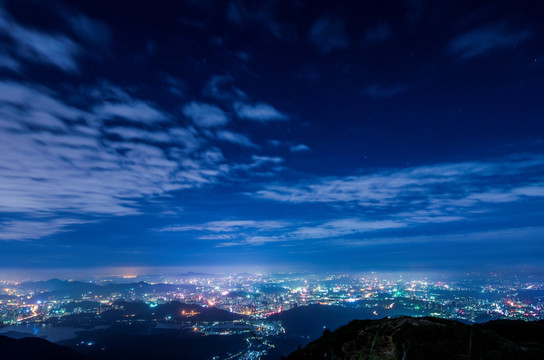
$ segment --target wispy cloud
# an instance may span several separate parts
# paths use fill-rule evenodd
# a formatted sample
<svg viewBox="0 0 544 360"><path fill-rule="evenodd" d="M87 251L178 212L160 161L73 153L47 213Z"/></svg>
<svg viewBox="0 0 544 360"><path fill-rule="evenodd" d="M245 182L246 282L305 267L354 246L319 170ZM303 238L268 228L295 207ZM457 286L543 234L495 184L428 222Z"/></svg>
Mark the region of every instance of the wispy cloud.
<svg viewBox="0 0 544 360"><path fill-rule="evenodd" d="M256 26L264 28L266 32L272 34L275 38L280 39L285 38L287 31L279 22L275 20L275 12L276 2L264 2L250 3L239 1L232 1L229 5L227 15L229 21L241 27Z"/></svg>
<svg viewBox="0 0 544 360"><path fill-rule="evenodd" d="M283 161L280 157L247 154L245 162L229 163L218 146L224 141L250 148L259 148L246 135L223 129L212 132L209 128L225 124L228 120L224 112L216 106L194 102L187 104L183 111L200 127L182 125L173 120L174 115L146 99L136 97L137 90L122 88L108 82L99 82L95 85L75 89L68 99L50 88L34 84L0 81L0 153L4 154L0 159L0 213L18 214L19 222L4 222L2 239L29 239L52 235L70 226L79 224L83 220L61 220L82 217L98 219L104 216L123 216L140 214L142 201L166 195L171 191L202 187L233 176L264 176L265 172L275 173ZM44 224L24 233L25 220Z"/></svg>
<svg viewBox="0 0 544 360"><path fill-rule="evenodd" d="M160 111L151 105L142 101L136 100L125 103L104 103L94 108L95 114L102 118L114 118L116 117L131 121L151 123L164 120L167 118L166 114Z"/></svg>
<svg viewBox="0 0 544 360"><path fill-rule="evenodd" d="M1 223L0 224L0 240L13 240L17 241L37 239L55 234L61 232L69 231L68 226L89 223L89 221L74 219L62 219L41 219L40 221L32 220L13 220Z"/></svg>
<svg viewBox="0 0 544 360"><path fill-rule="evenodd" d="M68 103L52 90L42 87L10 82L0 82L0 152L5 155L0 158L0 212L29 217L57 217L61 214L94 216L109 215L120 216L140 213L138 200L162 195L169 191L196 187L212 183L229 171L220 150L212 146L194 130L182 127L172 122L166 123L160 132L157 128L111 125L101 119L118 116L141 120L164 118L168 116L164 111L148 106L146 102L133 99L125 91L117 91L124 99L123 105L114 106L102 100L104 96L98 95L94 97L96 104L90 104L87 110L78 108ZM24 235L31 238L38 237L38 229L44 237L76 221L44 221L44 225L35 227L36 235ZM3 238L9 237L22 238L22 225L14 222L4 224Z"/></svg>
<svg viewBox="0 0 544 360"><path fill-rule="evenodd" d="M215 241L215 247L260 246L308 246L308 240L317 246L368 246L418 242L448 242L467 241L467 231L459 231L459 224L470 225L476 216L488 217L496 210L495 206L522 201L540 201L544 195L544 185L540 176L544 161L540 156L527 154L506 157L488 161L454 163L399 169L380 170L359 176L317 178L293 185L283 185L265 186L264 190L254 192L252 196L294 204L315 203L331 204L328 210L322 209L318 212L324 216L320 219L305 219L300 217L295 220L276 222L231 221L171 227L164 231L195 231L198 238ZM469 229L473 241L493 240L492 236L500 236L502 229L483 234ZM429 229L445 229L449 230L439 232L439 236L429 234ZM263 161L270 160L266 156ZM531 236L538 232L532 231Z"/></svg>
<svg viewBox="0 0 544 360"><path fill-rule="evenodd" d="M156 230L162 232L173 232L196 231L225 232L232 232L243 231L249 229L256 229L260 231L274 229L279 229L285 227L288 223L281 221L276 221L266 220L262 221L252 220L225 220L221 221L215 221L196 225L170 226Z"/></svg>
<svg viewBox="0 0 544 360"><path fill-rule="evenodd" d="M311 151L311 150L307 145L303 144L299 144L297 145L293 145L290 147L290 151L293 152L300 152Z"/></svg>
<svg viewBox="0 0 544 360"><path fill-rule="evenodd" d="M9 45L17 56L31 62L40 63L54 66L62 70L70 73L74 73L78 71L78 67L76 59L81 52L81 48L74 41L63 35L44 32L24 26L15 21L4 9L0 8L0 30L12 41Z"/></svg>
<svg viewBox="0 0 544 360"><path fill-rule="evenodd" d="M446 49L449 53L465 60L471 59L488 53L508 49L530 37L530 32L527 30L514 31L502 24L497 24L475 29L460 35L452 40L448 45Z"/></svg>
<svg viewBox="0 0 544 360"><path fill-rule="evenodd" d="M284 170L282 163L284 162L284 158L280 157L251 155L251 162L231 164L230 167L231 173L234 177L234 179L238 180L240 175L243 178L252 177L250 178L259 177L272 177L277 176L278 172Z"/></svg>
<svg viewBox="0 0 544 360"><path fill-rule="evenodd" d="M258 233L253 232L251 227L240 227L233 231L216 228L212 235L201 235L197 238L216 241L216 247L260 246L272 244L289 244L289 246L302 246L307 249L311 240L314 246L325 246L326 249L342 247L354 247L383 246L403 244L434 243L448 244L455 243L483 243L488 242L497 243L497 241L504 243L526 241L539 241L544 228L540 226L519 227L515 228L509 227L492 230L478 230L458 231L435 234L421 233L414 235L410 233L402 233L409 227L414 227L413 223L404 219L390 220L366 220L355 218L346 218L327 221L320 223L305 224L295 223L286 223L281 227L261 228ZM189 226L180 231L206 231L206 227ZM449 220L456 221L461 219Z"/></svg>
<svg viewBox="0 0 544 360"><path fill-rule="evenodd" d="M268 139L267 143L272 146L277 148L281 147L285 147L291 152L310 152L312 151L310 147L304 144L291 141L269 140Z"/></svg>
<svg viewBox="0 0 544 360"><path fill-rule="evenodd" d="M218 100L242 100L247 99L247 95L241 90L232 84L234 80L231 76L225 75L213 75L210 79L206 84L203 91L204 95L205 95Z"/></svg>
<svg viewBox="0 0 544 360"><path fill-rule="evenodd" d="M0 69L5 68L3 69L8 69L15 72L19 72L21 69L21 64L17 61L11 57L5 54L1 54L3 55L0 55Z"/></svg>
<svg viewBox="0 0 544 360"><path fill-rule="evenodd" d="M540 240L544 227L533 226L527 227L510 227L503 229L494 230L472 231L457 233L433 235L427 235L383 237L368 237L364 239L336 239L331 242L337 246L356 247L379 246L405 244L432 243L450 244L453 243L492 243L495 245L498 243L506 244L517 243L528 241Z"/></svg>
<svg viewBox="0 0 544 360"><path fill-rule="evenodd" d="M314 43L323 54L328 54L334 50L347 48L348 42L345 30L346 25L344 21L340 19L332 18L326 16L318 19L313 25L310 31L308 38L310 42Z"/></svg>
<svg viewBox="0 0 544 360"><path fill-rule="evenodd" d="M259 246L272 243L309 244L306 241L313 240L319 240L345 238L346 236L361 235L381 231L398 229L411 225L405 221L395 220L367 220L355 218L341 218L322 222L270 222L264 221L259 222L263 226L256 226L257 224L244 225L232 230L228 227L226 231L220 227L216 227L213 222L211 227L207 224L204 226L185 226L180 228L184 231L210 231L210 228L215 232L229 236L216 236L208 237L207 235L199 236L199 238L219 241L216 247L251 246ZM230 233L236 231L235 235Z"/></svg>
<svg viewBox="0 0 544 360"><path fill-rule="evenodd" d="M19 129L25 125L54 130L61 130L66 128L62 119L78 120L87 116L87 113L74 107L68 106L54 97L48 89L38 87L34 88L24 84L6 81L0 83L0 113L6 122L4 124Z"/></svg>
<svg viewBox="0 0 544 360"><path fill-rule="evenodd" d="M354 234L358 234L380 230L397 229L408 225L403 221L385 220L376 220L374 221L351 218L347 218L330 221L316 226L306 227L301 227L290 233L288 237L304 240L305 239L319 239L344 236Z"/></svg>
<svg viewBox="0 0 544 360"><path fill-rule="evenodd" d="M83 41L97 45L102 47L110 44L112 40L112 35L108 27L104 24L98 21L85 16L79 13L66 10L64 10L64 17L72 29L75 36Z"/></svg>
<svg viewBox="0 0 544 360"><path fill-rule="evenodd" d="M222 221L216 221L195 225L178 225L155 229L159 232L195 232L202 233L196 237L202 240L210 240L216 242L216 247L230 247L246 245L253 246L262 245L271 242L282 242L286 241L285 236L269 235L271 233L284 232L290 227L291 223L285 221L265 220L226 220Z"/></svg>
<svg viewBox="0 0 544 360"><path fill-rule="evenodd" d="M388 209L391 214L395 208L409 207L413 210L447 208L463 209L480 204L517 201L526 198L542 196L543 190L538 168L544 165L544 160L536 156L528 155L500 159L496 161L482 162L470 162L424 166L398 170L384 170L365 175L334 178L322 178L292 186L273 185L257 192L255 196L278 201L296 203L337 203L379 209ZM512 186L512 177L521 177L517 186Z"/></svg>
<svg viewBox="0 0 544 360"><path fill-rule="evenodd" d="M267 104L261 103L253 104L255 105L240 103L235 103L234 108L237 116L243 119L247 119L261 122L278 121L283 121L288 119L287 115L280 112L272 106Z"/></svg>
<svg viewBox="0 0 544 360"><path fill-rule="evenodd" d="M220 140L225 141L236 144L242 146L252 148L258 148L258 145L254 144L247 136L234 132L227 130L221 130L217 132L217 138Z"/></svg>
<svg viewBox="0 0 544 360"><path fill-rule="evenodd" d="M171 136L167 133L163 132L155 132L137 128L129 127L122 127L113 127L107 128L106 132L109 134L114 134L126 140L143 140L156 143L168 143L173 140Z"/></svg>
<svg viewBox="0 0 544 360"><path fill-rule="evenodd" d="M285 160L284 159L280 157L260 156L256 155L253 155L251 156L252 160L253 160L258 163L269 163L278 164L283 162Z"/></svg>
<svg viewBox="0 0 544 360"><path fill-rule="evenodd" d="M223 110L216 106L204 103L199 103L193 101L183 107L183 114L193 120L196 125L200 127L214 127L224 125L229 121L226 115Z"/></svg>

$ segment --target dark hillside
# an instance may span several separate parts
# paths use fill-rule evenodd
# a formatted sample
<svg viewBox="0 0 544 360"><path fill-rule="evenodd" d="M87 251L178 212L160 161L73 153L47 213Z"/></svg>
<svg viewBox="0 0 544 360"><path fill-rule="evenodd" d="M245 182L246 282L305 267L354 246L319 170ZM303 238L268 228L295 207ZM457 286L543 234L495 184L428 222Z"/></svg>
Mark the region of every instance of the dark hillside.
<svg viewBox="0 0 544 360"><path fill-rule="evenodd" d="M494 321L486 324L468 325L455 321L428 317L424 318L398 317L400 318L386 318L379 320L355 320L333 332L325 331L322 337L289 355L287 359L323 359L328 358L360 360L365 359L401 359L405 360L414 359L423 360L430 359L510 359L518 359L529 360L544 359L544 321L530 323L514 321Z"/></svg>
<svg viewBox="0 0 544 360"><path fill-rule="evenodd" d="M89 358L84 355L79 353L67 347L57 345L41 338L33 337L28 337L16 340L5 336L0 336L0 358L4 360L37 359L73 360L84 360Z"/></svg>

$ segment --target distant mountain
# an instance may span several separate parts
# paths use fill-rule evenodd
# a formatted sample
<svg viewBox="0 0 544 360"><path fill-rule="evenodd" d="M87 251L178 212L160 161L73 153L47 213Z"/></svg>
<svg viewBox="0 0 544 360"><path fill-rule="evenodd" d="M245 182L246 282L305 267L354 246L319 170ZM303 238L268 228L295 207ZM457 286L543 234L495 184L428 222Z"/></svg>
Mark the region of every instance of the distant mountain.
<svg viewBox="0 0 544 360"><path fill-rule="evenodd" d="M84 295L99 295L106 296L112 293L133 294L139 295L153 293L159 293L179 291L183 289L193 291L197 288L193 285L179 284L151 284L141 281L137 283L115 283L102 285L90 282L74 281L68 281L55 279L45 281L27 282L17 285L17 288L22 291L34 291L40 293L34 296L33 300L45 300L50 298L67 296L76 299Z"/></svg>
<svg viewBox="0 0 544 360"><path fill-rule="evenodd" d="M38 359L72 360L83 360L88 359L88 357L75 351L67 347L57 345L41 338L31 337L22 338L17 340L6 336L0 336L0 356L3 360Z"/></svg>
<svg viewBox="0 0 544 360"><path fill-rule="evenodd" d="M505 320L493 321L483 324L468 325L456 321L427 317L423 318L399 317L376 320L355 320L333 332L325 330L321 338L290 354L287 359L291 360L306 359L363 359L367 360L408 359L430 360L435 359L455 359L510 360L514 359L527 360L544 359L544 321L534 322L513 321Z"/></svg>

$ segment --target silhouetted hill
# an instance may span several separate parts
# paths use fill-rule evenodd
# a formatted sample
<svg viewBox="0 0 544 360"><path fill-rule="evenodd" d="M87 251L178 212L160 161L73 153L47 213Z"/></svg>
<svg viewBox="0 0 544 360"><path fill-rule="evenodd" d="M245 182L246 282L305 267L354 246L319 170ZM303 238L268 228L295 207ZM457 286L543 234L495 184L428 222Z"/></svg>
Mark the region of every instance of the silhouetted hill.
<svg viewBox="0 0 544 360"><path fill-rule="evenodd" d="M544 359L544 321L534 322L508 321L509 320L492 321L484 324L468 325L455 321L428 317L422 318L401 317L397 318L386 318L379 320L356 320L332 332L326 330L321 338L294 352L286 358L291 360L304 359L384 359L442 359L458 359L507 360L519 359L523 360Z"/></svg>
<svg viewBox="0 0 544 360"><path fill-rule="evenodd" d="M106 325L106 326L121 322L123 323L146 322L171 320L172 321L229 321L247 318L247 316L212 307L203 307L198 305L186 304L175 301L162 304L155 307L151 307L146 303L138 301L131 302L125 301L118 301L113 304L115 307L105 311L98 315L93 312L82 313L66 315L61 318L53 318L48 320L48 323L61 326L69 326L81 328L91 328L97 326ZM92 302L80 302L78 303L70 303L66 307L75 307L79 304L93 307Z"/></svg>
<svg viewBox="0 0 544 360"><path fill-rule="evenodd" d="M22 359L44 359L67 360L81 360L88 359L88 357L73 350L67 347L57 345L41 338L33 337L28 337L20 339L14 339L4 336L0 336L0 356L3 360Z"/></svg>
<svg viewBox="0 0 544 360"><path fill-rule="evenodd" d="M187 314L194 311L195 315L190 315L190 319L194 321L228 321L246 318L246 316L238 314L232 313L228 311L212 307L206 307L206 308L196 305L185 304L175 301L163 304L162 304L153 309L153 313L157 316L164 317L170 317L173 319L186 319L187 317L183 313Z"/></svg>

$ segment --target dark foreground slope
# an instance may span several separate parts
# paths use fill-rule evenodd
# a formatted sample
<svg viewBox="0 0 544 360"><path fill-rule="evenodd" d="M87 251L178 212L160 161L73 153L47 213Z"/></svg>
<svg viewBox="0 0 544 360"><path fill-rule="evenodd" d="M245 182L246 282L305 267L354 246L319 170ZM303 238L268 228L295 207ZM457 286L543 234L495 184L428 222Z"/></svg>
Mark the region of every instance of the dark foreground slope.
<svg viewBox="0 0 544 360"><path fill-rule="evenodd" d="M80 360L89 359L84 355L79 353L67 347L57 345L41 338L33 337L28 337L20 339L14 339L4 336L0 336L0 358L5 360L18 359L44 359L67 360Z"/></svg>
<svg viewBox="0 0 544 360"><path fill-rule="evenodd" d="M386 318L379 320L355 320L333 332L325 331L322 337L288 356L288 360L305 359L350 359L354 360L373 359L423 360L428 359L502 359L506 360L521 359L544 359L544 321L536 322L523 322L503 320L474 325L467 325L456 321L426 317L425 318L398 317L400 318Z"/></svg>

